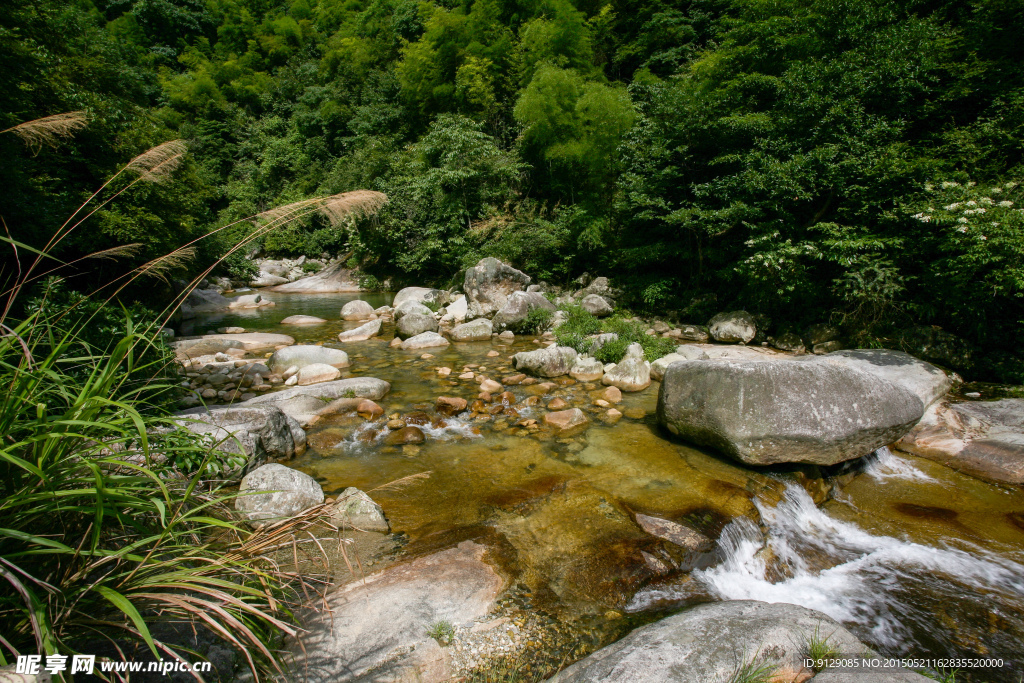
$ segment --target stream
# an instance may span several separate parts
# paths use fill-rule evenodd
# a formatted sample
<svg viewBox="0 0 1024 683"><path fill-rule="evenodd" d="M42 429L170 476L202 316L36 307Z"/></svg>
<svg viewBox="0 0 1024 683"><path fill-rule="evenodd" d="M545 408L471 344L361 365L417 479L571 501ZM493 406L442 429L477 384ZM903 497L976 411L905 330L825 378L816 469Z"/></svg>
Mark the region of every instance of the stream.
<svg viewBox="0 0 1024 683"><path fill-rule="evenodd" d="M442 395L476 398L476 382L456 379L464 368L498 379L511 373L511 354L539 348L532 337L518 337L512 346L494 341L455 344L423 353L389 348L393 328L387 325L381 338L342 345L336 334L361 324L337 320L343 303L360 297L376 307L390 302L392 294L270 294L274 308L199 316L182 328L181 334L201 334L234 324L250 331L288 333L300 343L318 343L346 350L352 363L343 376L375 376L390 382L393 390L380 402L386 415L427 413L425 444L388 447L382 440L382 421L370 424L357 417L333 416L309 428L307 453L288 464L317 477L329 497L352 485L366 492L407 476L429 472L429 478L371 494L390 520L394 541L377 557L365 558L370 567L428 553L471 538L489 547L489 560L511 578L509 610L544 614L565 627L585 652L607 643L631 629L690 605L722 599L751 599L799 604L831 615L878 652L886 656L1003 658L1009 666L996 672L972 672L968 681L1017 681L1024 670L1024 489L987 484L932 462L883 449L853 465L835 469L827 483L804 468L753 470L671 439L655 423L658 382L643 392L623 395L621 420L610 424L591 403L604 387L558 378L543 402L557 396L589 412L590 426L581 433L558 438L518 426L519 419L543 417L544 406L524 407L524 398L545 392L537 385L511 387L520 417L435 419L434 400ZM683 551L642 531L632 519L637 512L678 521L719 542L712 552ZM312 326L281 326L279 320L295 314L316 315L330 322ZM453 368L449 378L436 373L439 365Z"/></svg>

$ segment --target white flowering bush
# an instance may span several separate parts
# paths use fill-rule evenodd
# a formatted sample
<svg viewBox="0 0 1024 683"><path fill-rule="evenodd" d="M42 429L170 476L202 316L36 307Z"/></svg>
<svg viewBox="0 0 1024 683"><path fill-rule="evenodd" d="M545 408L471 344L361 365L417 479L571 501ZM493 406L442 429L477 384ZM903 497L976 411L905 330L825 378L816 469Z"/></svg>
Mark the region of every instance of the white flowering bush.
<svg viewBox="0 0 1024 683"><path fill-rule="evenodd" d="M921 204L907 209L911 219L928 225L921 238L935 244L939 260L931 266L932 272L957 288L952 291L943 288L951 298L966 298L976 310L993 300L1006 299L1011 308L1007 313L1020 306L1024 297L1024 187L1017 181L986 183L944 181L925 185L927 197ZM1024 316L1021 310L1018 321ZM980 319L975 323L985 323Z"/></svg>

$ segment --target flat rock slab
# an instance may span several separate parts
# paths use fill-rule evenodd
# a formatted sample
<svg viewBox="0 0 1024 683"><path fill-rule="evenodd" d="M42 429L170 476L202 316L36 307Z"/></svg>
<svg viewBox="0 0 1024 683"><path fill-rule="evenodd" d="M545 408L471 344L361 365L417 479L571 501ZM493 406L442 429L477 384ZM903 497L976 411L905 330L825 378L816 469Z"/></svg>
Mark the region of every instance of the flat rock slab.
<svg viewBox="0 0 1024 683"><path fill-rule="evenodd" d="M335 264L327 267L313 275L273 287L271 291L302 293L318 293L354 292L362 291L355 279L353 270L344 267L344 262L340 261Z"/></svg>
<svg viewBox="0 0 1024 683"><path fill-rule="evenodd" d="M688 527L673 521L642 514L636 514L635 518L639 526L647 533L687 549L701 552L709 550L714 546L714 542L702 534Z"/></svg>
<svg viewBox="0 0 1024 683"><path fill-rule="evenodd" d="M241 349L248 353L257 353L273 350L278 346L295 344L295 339L290 336L281 334L248 332L236 334L215 334L178 340L171 344L179 356L192 357L225 351L230 348Z"/></svg>
<svg viewBox="0 0 1024 683"><path fill-rule="evenodd" d="M327 322L325 319L314 316L302 315L293 315L283 319L280 324L285 325L311 325L322 324Z"/></svg>
<svg viewBox="0 0 1024 683"><path fill-rule="evenodd" d="M505 581L482 559L486 548L467 540L454 548L392 567L341 587L329 599L330 614L317 615L305 626L310 632L301 639L304 652L294 643L294 667L308 683L355 681L420 681L424 683L447 680L453 672L447 670L443 650L426 633L429 626L442 619L456 625L466 625L487 615L494 607Z"/></svg>
<svg viewBox="0 0 1024 683"><path fill-rule="evenodd" d="M814 673L802 667L809 640L816 632L843 654L871 653L848 630L825 614L791 604L750 601L728 601L702 605L635 630L624 638L594 653L566 669L553 679L559 683L707 683L732 680L743 662L766 660L777 667L776 681L804 680ZM929 680L914 673L909 678L892 680L913 683ZM864 681L888 680L872 677Z"/></svg>
<svg viewBox="0 0 1024 683"><path fill-rule="evenodd" d="M267 365L274 372L282 373L290 367L294 366L298 368L317 363L327 364L339 368L349 367L349 357L345 351L317 345L305 344L300 344L277 350L267 361Z"/></svg>
<svg viewBox="0 0 1024 683"><path fill-rule="evenodd" d="M381 331L382 321L378 319L373 320L353 329L339 333L338 337L339 341L346 343L364 341L378 335Z"/></svg>
<svg viewBox="0 0 1024 683"><path fill-rule="evenodd" d="M374 400L379 400L390 391L390 384L383 380L367 377L355 377L310 385L292 387L279 391L269 392L238 405L258 405L280 401L298 396L310 396L327 400L332 400L342 398L368 398Z"/></svg>
<svg viewBox="0 0 1024 683"><path fill-rule="evenodd" d="M838 351L823 356L823 360L856 368L884 378L908 389L919 396L924 406L929 406L948 392L952 382L944 371L931 364L916 358L902 351L882 349L855 349Z"/></svg>

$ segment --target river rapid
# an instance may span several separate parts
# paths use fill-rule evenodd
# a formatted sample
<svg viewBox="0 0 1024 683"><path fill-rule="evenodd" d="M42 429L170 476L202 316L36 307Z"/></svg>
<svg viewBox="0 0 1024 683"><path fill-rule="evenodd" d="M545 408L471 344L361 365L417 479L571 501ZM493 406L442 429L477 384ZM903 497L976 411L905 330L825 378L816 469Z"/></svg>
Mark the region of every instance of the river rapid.
<svg viewBox="0 0 1024 683"><path fill-rule="evenodd" d="M512 386L520 418L434 420L433 402L440 395L476 398L476 382L455 379L464 369L498 379L512 372L510 358L514 352L539 348L532 337L518 337L512 346L494 341L455 344L423 354L388 348L391 327L378 339L341 345L337 333L360 325L337 320L343 303L359 297L378 307L391 301L388 294L266 294L278 305L260 310L204 315L191 321L182 334L199 334L235 324L251 331L288 333L301 343L320 343L347 351L352 363L343 376L374 376L392 383L391 392L380 402L387 415L425 413L432 419L422 445L388 446L383 441L382 420L372 424L355 417L330 417L309 429L309 451L289 464L316 477L330 496L352 485L366 491L426 471L431 476L401 487L379 489L371 494L386 512L394 534L389 542L366 551L365 565L375 567L472 539L489 546L489 559L511 579L507 610L542 615L570 634L574 653L595 649L635 627L686 606L714 600L743 599L796 603L831 615L882 655L918 657L998 657L1010 664L997 674L976 672L957 681L1017 681L1024 668L1024 491L969 478L939 464L882 449L859 462L821 473L805 468L751 469L669 438L656 424L657 381L645 391L624 396L618 422L605 422L592 401L604 387L559 378L546 394L537 386ZM589 412L590 427L580 433L555 439L517 425L519 419L542 418L545 402L556 396ZM636 512L678 521L718 541L712 552L686 551L645 533L633 520ZM295 314L316 315L330 321L316 326L281 326L279 320ZM542 392L543 404L525 408L523 399ZM454 370L447 378L436 373L441 365ZM552 659L565 656L552 644Z"/></svg>

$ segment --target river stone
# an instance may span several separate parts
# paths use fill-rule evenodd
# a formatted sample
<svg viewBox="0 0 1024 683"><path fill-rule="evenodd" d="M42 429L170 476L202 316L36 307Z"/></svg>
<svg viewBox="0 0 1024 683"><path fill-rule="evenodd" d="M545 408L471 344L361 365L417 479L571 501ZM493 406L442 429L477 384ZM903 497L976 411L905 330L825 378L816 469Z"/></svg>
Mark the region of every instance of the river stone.
<svg viewBox="0 0 1024 683"><path fill-rule="evenodd" d="M652 363L650 372L651 378L658 381L662 380L665 371L668 366L675 362L691 360L680 354L676 353L671 353L656 360Z"/></svg>
<svg viewBox="0 0 1024 683"><path fill-rule="evenodd" d="M648 387L651 382L651 364L644 359L644 350L638 342L629 345L623 359L610 370L605 372L601 380L603 384L616 387L623 391L632 392L640 391Z"/></svg>
<svg viewBox="0 0 1024 683"><path fill-rule="evenodd" d="M239 487L239 494L236 498L236 508L249 520L275 519L292 517L309 508L323 503L324 495L320 485L310 475L276 463L271 463L260 467L247 474L242 480Z"/></svg>
<svg viewBox="0 0 1024 683"><path fill-rule="evenodd" d="M921 417L925 408L916 394L883 378L848 366L826 362L816 357L798 357L781 360L745 361L714 360L671 364L664 374L658 400L658 420L672 433L699 445L711 447L746 464L761 465L789 462L831 465L865 455L904 436Z"/></svg>
<svg viewBox="0 0 1024 683"><path fill-rule="evenodd" d="M289 316L283 319L280 324L285 325L308 325L321 324L327 322L325 319L313 316L301 315L292 315L294 316Z"/></svg>
<svg viewBox="0 0 1024 683"><path fill-rule="evenodd" d="M438 324L433 315L426 315L419 313L408 313L396 322L396 335L405 340L425 332L437 332L438 328Z"/></svg>
<svg viewBox="0 0 1024 683"><path fill-rule="evenodd" d="M714 548L714 542L702 534L686 526L673 521L638 513L635 517L637 523L647 533L689 550L704 552Z"/></svg>
<svg viewBox="0 0 1024 683"><path fill-rule="evenodd" d="M948 392L951 386L951 381L944 371L937 367L901 351L882 349L856 349L839 351L825 355L822 359L828 362L846 365L876 375L908 389L920 398L925 407L929 406Z"/></svg>
<svg viewBox="0 0 1024 683"><path fill-rule="evenodd" d="M355 377L305 386L298 386L261 395L247 401L239 405L259 405L287 399L296 396L312 396L330 401L339 398L368 398L375 401L383 398L390 389L390 383L379 379L370 377Z"/></svg>
<svg viewBox="0 0 1024 683"><path fill-rule="evenodd" d="M375 502L364 492L354 487L348 487L338 496L336 505L332 511L331 516L333 521L340 526L345 525L363 531L371 531L385 534L390 533L390 527L380 505Z"/></svg>
<svg viewBox="0 0 1024 683"><path fill-rule="evenodd" d="M414 425L410 425L401 428L388 434L385 438L385 444L390 445L420 444L425 441L425 436L421 428Z"/></svg>
<svg viewBox="0 0 1024 683"><path fill-rule="evenodd" d="M607 277L597 277L588 284L587 286L573 294L573 298L579 300L585 298L589 295L596 295L600 296L608 302L613 305L614 301L621 293L612 287Z"/></svg>
<svg viewBox="0 0 1024 683"><path fill-rule="evenodd" d="M445 314L441 320L448 324L458 324L464 322L468 313L468 301L464 295L459 295L459 297L447 306Z"/></svg>
<svg viewBox="0 0 1024 683"><path fill-rule="evenodd" d="M474 267L467 269L464 280L464 291L469 302L468 313L469 317L489 317L500 310L506 305L508 298L513 292L522 291L531 283L531 278L524 273L509 266L497 259L489 257L483 259Z"/></svg>
<svg viewBox="0 0 1024 683"><path fill-rule="evenodd" d="M468 405L468 401L464 398L458 397L453 397L441 396L436 399L435 405L435 409L439 414L447 416L453 416L465 411Z"/></svg>
<svg viewBox="0 0 1024 683"><path fill-rule="evenodd" d="M229 309L245 309L258 308L277 305L273 301L264 297L260 294L255 294L251 295L243 295L230 299Z"/></svg>
<svg viewBox="0 0 1024 683"><path fill-rule="evenodd" d="M562 431L570 430L585 424L589 421L583 411L577 408L553 412L549 412L544 415L544 422Z"/></svg>
<svg viewBox="0 0 1024 683"><path fill-rule="evenodd" d="M338 338L340 342L347 343L362 341L367 340L378 335L381 331L382 321L378 319L368 322L356 328L339 333Z"/></svg>
<svg viewBox="0 0 1024 683"><path fill-rule="evenodd" d="M287 347L274 352L267 362L271 372L282 373L292 366L299 368L316 363L329 365L339 368L349 367L349 360L348 355L345 351L317 345L302 344Z"/></svg>
<svg viewBox="0 0 1024 683"><path fill-rule="evenodd" d="M418 301L408 300L395 307L392 314L395 321L399 320L407 314L415 313L427 316L433 316L434 314L432 310Z"/></svg>
<svg viewBox="0 0 1024 683"><path fill-rule="evenodd" d="M578 354L573 348L553 345L542 349L533 351L516 353L513 357L513 368L539 377L556 377L568 374L572 368Z"/></svg>
<svg viewBox="0 0 1024 683"><path fill-rule="evenodd" d="M756 333L756 325L752 316L745 311L722 312L712 318L708 324L710 334L716 341L726 343L749 343L754 337Z"/></svg>
<svg viewBox="0 0 1024 683"><path fill-rule="evenodd" d="M589 356L577 356L569 372L570 376L579 381L584 382L597 381L603 376L604 372L602 363L594 358Z"/></svg>
<svg viewBox="0 0 1024 683"><path fill-rule="evenodd" d="M338 379L341 374L340 370L333 366L322 363L313 363L301 367L297 373L299 386L304 386L312 384L332 381Z"/></svg>
<svg viewBox="0 0 1024 683"><path fill-rule="evenodd" d="M606 317L614 312L613 306L603 297L597 294L588 294L580 300L579 305L589 313L597 317Z"/></svg>
<svg viewBox="0 0 1024 683"><path fill-rule="evenodd" d="M443 290L420 287L405 287L396 294L391 306L397 309L406 302L413 302L422 304L426 303L437 304L438 306L446 304L449 299L449 293Z"/></svg>
<svg viewBox="0 0 1024 683"><path fill-rule="evenodd" d="M319 398L307 395L298 395L284 399L264 402L258 405L271 406L277 408L288 418L292 419L303 429L312 425L318 420L325 408L324 402ZM267 394L265 395L274 398L279 392ZM248 405L247 401L238 405Z"/></svg>
<svg viewBox="0 0 1024 683"><path fill-rule="evenodd" d="M558 683L707 683L732 680L743 662L767 660L778 667L776 681L806 680L800 677L809 639L817 632L829 635L829 642L844 656L871 652L840 624L825 614L792 604L736 600L701 605L637 629L622 639L599 650L561 672L557 677ZM920 677L908 681L928 680Z"/></svg>
<svg viewBox="0 0 1024 683"><path fill-rule="evenodd" d="M357 299L347 302L342 308L340 314L342 319L348 321L354 321L371 320L375 318L376 314L373 307L365 301Z"/></svg>
<svg viewBox="0 0 1024 683"><path fill-rule="evenodd" d="M293 641L289 647L294 657L291 665L294 671L301 671L306 683L342 683L350 681L412 681L431 683L449 679L457 673L451 669L450 657L426 632L430 625L442 620L458 625L482 621L495 607L495 602L505 583L483 559L486 547L466 540L454 548L396 565L347 584L329 594L327 610L314 613L303 626L309 632L302 636L301 646Z"/></svg>
<svg viewBox="0 0 1024 683"><path fill-rule="evenodd" d="M707 327L699 325L681 325L679 329L680 331L679 339L685 341L690 341L702 343L706 343L710 338L710 333Z"/></svg>
<svg viewBox="0 0 1024 683"><path fill-rule="evenodd" d="M936 461L973 477L1004 484L1024 484L1024 399L1003 399L995 401L952 403L940 400L929 407L921 421L896 444L896 449Z"/></svg>
<svg viewBox="0 0 1024 683"><path fill-rule="evenodd" d="M414 336L407 339L401 343L402 350L417 350L427 348L431 348L448 346L451 343L437 332L429 331Z"/></svg>
<svg viewBox="0 0 1024 683"><path fill-rule="evenodd" d="M768 341L770 345L777 349L784 351L801 354L806 352L806 348L799 335L791 332L787 332L774 337L769 337Z"/></svg>
<svg viewBox="0 0 1024 683"><path fill-rule="evenodd" d="M493 330L492 323L484 317L476 320L458 325L451 330L449 335L452 340L458 342L481 341L490 341Z"/></svg>
<svg viewBox="0 0 1024 683"><path fill-rule="evenodd" d="M176 413L175 422L194 433L212 436L220 450L246 455L248 459L245 471L271 460L290 458L298 454L296 442L285 415L279 408L270 405L258 406L245 402L230 406L197 407Z"/></svg>
<svg viewBox="0 0 1024 683"><path fill-rule="evenodd" d="M814 346L838 340L840 333L839 329L829 324L812 324L805 330L803 340L808 348L813 348Z"/></svg>
<svg viewBox="0 0 1024 683"><path fill-rule="evenodd" d="M510 294L507 299L505 304L493 318L494 326L499 329L513 325L526 319L530 311L540 309L554 311L556 306L541 294L534 292L517 291Z"/></svg>

